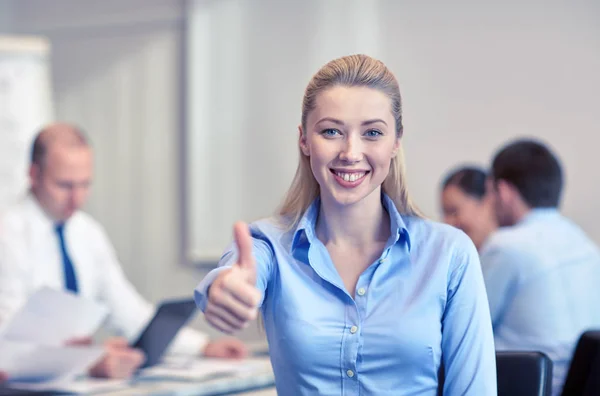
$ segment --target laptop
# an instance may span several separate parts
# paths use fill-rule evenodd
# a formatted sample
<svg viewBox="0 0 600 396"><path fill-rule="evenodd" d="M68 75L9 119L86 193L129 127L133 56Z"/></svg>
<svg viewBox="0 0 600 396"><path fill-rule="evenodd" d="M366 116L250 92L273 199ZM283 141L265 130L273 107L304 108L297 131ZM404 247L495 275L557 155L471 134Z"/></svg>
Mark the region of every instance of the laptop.
<svg viewBox="0 0 600 396"><path fill-rule="evenodd" d="M159 306L154 316L142 332L136 341L131 343L131 347L142 350L146 356L146 362L139 368L146 368L155 365L160 362L164 353L181 328L185 326L195 313L197 308L193 299L183 299L179 300L167 300L162 302Z"/></svg>

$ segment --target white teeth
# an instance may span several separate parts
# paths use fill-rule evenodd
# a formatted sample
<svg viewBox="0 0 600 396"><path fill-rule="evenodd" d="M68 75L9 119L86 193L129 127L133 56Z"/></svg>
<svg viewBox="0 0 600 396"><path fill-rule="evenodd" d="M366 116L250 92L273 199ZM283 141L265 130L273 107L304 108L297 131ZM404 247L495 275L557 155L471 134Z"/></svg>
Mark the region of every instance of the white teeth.
<svg viewBox="0 0 600 396"><path fill-rule="evenodd" d="M366 172L352 173L348 173L336 172L336 175L344 180L348 182L353 182L364 177L365 173Z"/></svg>

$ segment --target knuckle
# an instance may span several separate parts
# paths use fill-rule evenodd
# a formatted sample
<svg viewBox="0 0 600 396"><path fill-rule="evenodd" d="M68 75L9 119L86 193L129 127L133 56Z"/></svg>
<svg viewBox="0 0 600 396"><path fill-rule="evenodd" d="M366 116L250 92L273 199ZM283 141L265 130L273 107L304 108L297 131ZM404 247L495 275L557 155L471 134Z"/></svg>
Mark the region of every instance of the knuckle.
<svg viewBox="0 0 600 396"><path fill-rule="evenodd" d="M224 293L222 289L220 288L216 288L212 290L209 297L209 300L215 302L221 301L223 298Z"/></svg>
<svg viewBox="0 0 600 396"><path fill-rule="evenodd" d="M257 318L258 312L256 309L253 309L249 314L249 319L251 320L255 320Z"/></svg>

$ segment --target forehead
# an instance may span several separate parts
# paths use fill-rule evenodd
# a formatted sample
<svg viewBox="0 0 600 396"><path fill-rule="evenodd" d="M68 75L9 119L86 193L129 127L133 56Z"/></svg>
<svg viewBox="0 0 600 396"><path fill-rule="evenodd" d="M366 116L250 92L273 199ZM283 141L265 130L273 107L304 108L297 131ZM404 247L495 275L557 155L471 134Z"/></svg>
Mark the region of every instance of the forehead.
<svg viewBox="0 0 600 396"><path fill-rule="evenodd" d="M386 94L378 90L366 87L353 87L335 86L322 92L316 97L314 109L309 116L309 120L316 122L324 117L329 117L341 120L345 122L362 121L369 119L383 119L389 126L394 120L391 110L391 101Z"/></svg>
<svg viewBox="0 0 600 396"><path fill-rule="evenodd" d="M70 146L57 144L49 146L44 163L44 167L49 170L81 169L83 170L90 167L92 160L92 154L90 148L84 145Z"/></svg>
<svg viewBox="0 0 600 396"><path fill-rule="evenodd" d="M465 193L465 192L455 185L452 184L443 189L443 198L449 200L453 201L453 203L465 202L470 201L476 201L476 199Z"/></svg>

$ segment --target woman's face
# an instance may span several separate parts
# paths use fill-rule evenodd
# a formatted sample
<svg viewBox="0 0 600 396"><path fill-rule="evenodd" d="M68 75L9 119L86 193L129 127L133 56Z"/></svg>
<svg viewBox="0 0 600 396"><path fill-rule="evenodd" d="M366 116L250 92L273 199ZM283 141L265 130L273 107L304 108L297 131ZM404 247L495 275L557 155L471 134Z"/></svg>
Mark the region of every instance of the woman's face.
<svg viewBox="0 0 600 396"><path fill-rule="evenodd" d="M385 94L377 90L365 87L350 87L336 86L320 93L316 99L315 109L308 114L305 131L300 130L300 147L304 155L309 157L312 171L320 187L322 200L340 205L351 205L375 194L379 197L381 185L389 173L390 163L400 147L400 141L396 135L395 120L391 111L391 101Z"/></svg>
<svg viewBox="0 0 600 396"><path fill-rule="evenodd" d="M466 193L455 185L448 185L442 192L441 201L444 218L444 222L462 230L473 240L474 244L478 247L486 240L489 234L495 227L493 214L492 212L493 208L489 197L477 198Z"/></svg>

